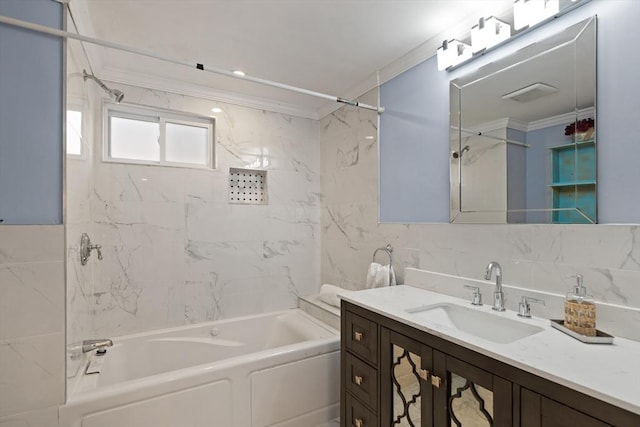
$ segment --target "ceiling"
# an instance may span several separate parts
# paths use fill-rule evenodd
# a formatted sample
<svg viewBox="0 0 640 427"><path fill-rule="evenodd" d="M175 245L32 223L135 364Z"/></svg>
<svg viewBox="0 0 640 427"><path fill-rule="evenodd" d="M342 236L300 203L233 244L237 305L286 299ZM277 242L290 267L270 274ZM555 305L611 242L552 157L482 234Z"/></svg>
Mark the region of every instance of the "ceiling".
<svg viewBox="0 0 640 427"><path fill-rule="evenodd" d="M454 80L453 84L460 88L460 95L452 93L452 103L459 104L463 128L487 131L490 126L500 119L508 118L512 120L511 125L520 124L526 132L530 125L536 126L541 121L548 127L555 116L561 121L566 119L565 115L575 115L577 111L592 112L595 104L596 91L596 22L592 19L587 19L571 26L558 33L546 37L515 52ZM507 94L537 83L541 83L555 88L555 92L525 102L502 98Z"/></svg>
<svg viewBox="0 0 640 427"><path fill-rule="evenodd" d="M443 39L467 34L471 26L480 16L499 15L511 8L511 0L109 0L70 0L70 9L81 34L146 50L192 64L187 67L116 50L90 45L86 46L93 71L105 80L185 93L217 100L259 107L318 119L340 106L332 101L196 70L195 64L228 70L242 70L251 76L341 97L354 98L405 70L431 56Z"/></svg>

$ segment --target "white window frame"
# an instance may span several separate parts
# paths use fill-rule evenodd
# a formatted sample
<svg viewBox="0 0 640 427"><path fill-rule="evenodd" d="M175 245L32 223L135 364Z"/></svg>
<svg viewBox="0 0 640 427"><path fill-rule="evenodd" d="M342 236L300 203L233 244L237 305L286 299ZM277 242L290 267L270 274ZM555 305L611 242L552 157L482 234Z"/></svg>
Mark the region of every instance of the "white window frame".
<svg viewBox="0 0 640 427"><path fill-rule="evenodd" d="M215 169L214 135L215 123L215 118L155 108L138 106L130 104L126 105L105 101L103 105L103 162L110 163L115 163L175 167L205 169ZM110 133L111 117L159 123L159 147L160 161L115 158L110 155L111 139ZM192 126L207 129L207 164L166 161L166 123L171 123Z"/></svg>

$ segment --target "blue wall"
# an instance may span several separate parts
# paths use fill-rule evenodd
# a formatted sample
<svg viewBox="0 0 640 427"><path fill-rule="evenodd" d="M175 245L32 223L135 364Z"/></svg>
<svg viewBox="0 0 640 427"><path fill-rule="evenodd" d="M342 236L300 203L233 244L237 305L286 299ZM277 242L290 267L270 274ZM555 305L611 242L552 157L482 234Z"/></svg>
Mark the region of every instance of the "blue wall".
<svg viewBox="0 0 640 427"><path fill-rule="evenodd" d="M380 220L384 222L448 222L449 198L448 172L449 122L448 81L458 77L571 25L598 14L598 86L597 90L598 186L598 221L602 223L640 223L640 119L640 49L629 48L629 43L640 39L640 26L636 23L640 14L640 0L594 0L585 5L450 73L436 70L435 56L381 86L381 105L412 119L403 121L392 114L383 113L380 122ZM404 169L413 169L420 166L425 184L413 182L419 176L411 176L406 181L405 172L393 174ZM392 192L410 190L411 197L399 197ZM411 153L392 153L406 147L419 149Z"/></svg>
<svg viewBox="0 0 640 427"><path fill-rule="evenodd" d="M0 218L3 224L62 224L63 164L63 43L60 38L41 34L6 25L0 24ZM6 16L60 29L63 25L63 5L51 0L0 0L0 14Z"/></svg>
<svg viewBox="0 0 640 427"><path fill-rule="evenodd" d="M380 168L379 172L380 190L380 210L379 215L381 222L449 222L449 115L448 104L449 100L448 75L437 71L436 57L433 57L381 86L380 90L381 104L385 107L385 111L380 117ZM443 102L448 107L443 109Z"/></svg>

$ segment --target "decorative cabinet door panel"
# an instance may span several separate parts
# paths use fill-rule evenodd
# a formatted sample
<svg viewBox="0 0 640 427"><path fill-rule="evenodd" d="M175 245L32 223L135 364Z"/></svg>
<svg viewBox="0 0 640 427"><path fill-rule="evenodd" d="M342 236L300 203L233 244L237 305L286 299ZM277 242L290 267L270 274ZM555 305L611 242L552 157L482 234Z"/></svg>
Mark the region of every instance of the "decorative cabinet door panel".
<svg viewBox="0 0 640 427"><path fill-rule="evenodd" d="M383 328L381 332L381 340L382 350L380 355L381 359L381 425L396 427L432 427L432 388L428 381L431 368L431 349L398 333Z"/></svg>
<svg viewBox="0 0 640 427"><path fill-rule="evenodd" d="M512 414L511 410L512 396L512 387L510 382L458 359L433 350L434 374L441 379L439 386L434 386L434 405L437 409L434 413L435 426L465 427L512 427Z"/></svg>

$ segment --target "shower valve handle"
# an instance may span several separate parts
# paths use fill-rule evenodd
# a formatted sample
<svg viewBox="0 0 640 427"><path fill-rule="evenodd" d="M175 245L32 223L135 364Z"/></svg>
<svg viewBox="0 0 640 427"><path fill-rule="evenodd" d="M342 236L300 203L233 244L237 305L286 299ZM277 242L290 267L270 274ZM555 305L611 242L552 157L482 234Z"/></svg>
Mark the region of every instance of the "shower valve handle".
<svg viewBox="0 0 640 427"><path fill-rule="evenodd" d="M98 260L102 260L103 258L101 251L101 245L97 244L95 244L90 247L90 250L96 250L98 255L97 256Z"/></svg>
<svg viewBox="0 0 640 427"><path fill-rule="evenodd" d="M80 257L81 265L86 265L88 261L89 255L90 257L92 251L96 250L98 254L98 260L102 260L103 258L101 251L101 245L97 244L92 244L90 238L86 233L82 233L81 237L80 250Z"/></svg>

